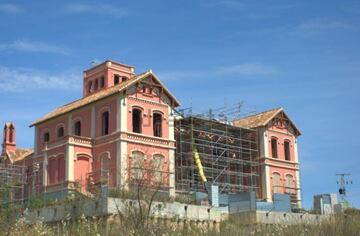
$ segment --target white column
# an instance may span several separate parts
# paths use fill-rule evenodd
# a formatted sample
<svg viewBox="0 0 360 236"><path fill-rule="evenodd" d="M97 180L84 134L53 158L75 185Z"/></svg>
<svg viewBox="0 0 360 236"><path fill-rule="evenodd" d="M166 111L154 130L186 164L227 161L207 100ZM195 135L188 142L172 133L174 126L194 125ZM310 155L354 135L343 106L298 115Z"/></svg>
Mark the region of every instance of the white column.
<svg viewBox="0 0 360 236"><path fill-rule="evenodd" d="M127 174L127 163L128 157L127 148L127 141L122 140L120 139L117 144L117 164L117 168L119 171L117 170L117 179L118 181L116 185L121 186L126 188ZM121 94L118 99L117 102L118 107L117 116L117 130L119 130L122 132L127 132L127 99L125 95Z"/></svg>
<svg viewBox="0 0 360 236"><path fill-rule="evenodd" d="M170 174L169 179L169 189L170 187L169 194L170 196L175 197L175 151L173 150L169 150L169 170Z"/></svg>
<svg viewBox="0 0 360 236"><path fill-rule="evenodd" d="M91 138L93 138L93 140L96 136L96 110L95 106L92 106L91 111Z"/></svg>
<svg viewBox="0 0 360 236"><path fill-rule="evenodd" d="M127 147L127 142L123 141L121 141L120 148L121 152L120 150L120 185L126 188L127 188L127 183L126 185L127 177L127 167L128 169L127 162L128 158Z"/></svg>
<svg viewBox="0 0 360 236"><path fill-rule="evenodd" d="M67 131L68 135L72 135L72 117L71 113L68 117L68 133Z"/></svg>
<svg viewBox="0 0 360 236"><path fill-rule="evenodd" d="M294 160L297 164L299 162L298 157L298 149L297 140L295 137L294 146Z"/></svg>
<svg viewBox="0 0 360 236"><path fill-rule="evenodd" d="M71 144L67 144L66 147L66 163L65 180L68 181L74 181L74 146Z"/></svg>
<svg viewBox="0 0 360 236"><path fill-rule="evenodd" d="M173 149L169 149L169 173L170 171L169 178L169 188L170 188L169 192L170 196L175 196L175 152ZM170 114L172 114L172 109L169 105L168 118L169 137L169 140L173 140L175 139L174 130L174 117Z"/></svg>
<svg viewBox="0 0 360 236"><path fill-rule="evenodd" d="M301 208L302 206L301 199L302 201L301 196L301 191L300 187L301 189L300 185L301 187L300 182L300 174L298 170L296 172L296 183L297 193L298 207Z"/></svg>
<svg viewBox="0 0 360 236"><path fill-rule="evenodd" d="M38 151L38 145L37 147L38 143L38 129L36 125L34 128L34 157L37 157Z"/></svg>
<svg viewBox="0 0 360 236"><path fill-rule="evenodd" d="M270 167L266 165L265 166L265 178L264 178L266 182L266 197L267 201L272 201L271 190L271 183L270 179L271 181Z"/></svg>
<svg viewBox="0 0 360 236"><path fill-rule="evenodd" d="M48 163L48 159L47 146L46 144L44 153L43 166L43 178L42 183L43 181L43 186L47 186L48 185L47 183L48 169L47 171Z"/></svg>
<svg viewBox="0 0 360 236"><path fill-rule="evenodd" d="M116 113L117 111L116 116L116 131L120 131L121 129L121 119L122 107L123 95L119 95L118 97L117 95L117 99L116 102L117 100Z"/></svg>

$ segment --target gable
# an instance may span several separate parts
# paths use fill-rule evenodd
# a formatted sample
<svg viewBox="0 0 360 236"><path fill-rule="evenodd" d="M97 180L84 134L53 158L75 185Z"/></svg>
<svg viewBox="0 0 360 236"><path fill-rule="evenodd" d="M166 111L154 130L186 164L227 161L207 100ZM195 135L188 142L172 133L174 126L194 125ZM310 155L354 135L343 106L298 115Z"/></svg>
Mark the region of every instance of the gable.
<svg viewBox="0 0 360 236"><path fill-rule="evenodd" d="M232 121L234 125L240 127L249 128L268 127L274 125L273 121L276 117L277 122L278 120L283 120L287 127L293 132L295 136L297 136L301 135L301 133L294 123L285 112L283 108L279 107L280 108L277 108L262 112L252 115L236 120ZM280 128L280 124L278 121L279 125L278 125Z"/></svg>
<svg viewBox="0 0 360 236"><path fill-rule="evenodd" d="M295 136L301 135L300 134L300 133L297 129L293 123L283 111L279 113L268 122L267 127L269 129L274 130L280 132L287 132L292 134Z"/></svg>
<svg viewBox="0 0 360 236"><path fill-rule="evenodd" d="M160 103L166 104L172 107L175 107L179 105L176 99L170 94L169 93L160 81L152 74L148 75L150 76L144 78L136 83L130 86L127 90L127 95L131 96L158 103L160 98Z"/></svg>

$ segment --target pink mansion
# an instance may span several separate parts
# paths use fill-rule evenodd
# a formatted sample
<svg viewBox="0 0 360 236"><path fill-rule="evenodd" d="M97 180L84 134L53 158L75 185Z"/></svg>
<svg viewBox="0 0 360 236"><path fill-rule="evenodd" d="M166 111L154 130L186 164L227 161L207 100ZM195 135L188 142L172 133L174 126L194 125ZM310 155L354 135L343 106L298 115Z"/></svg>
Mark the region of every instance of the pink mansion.
<svg viewBox="0 0 360 236"><path fill-rule="evenodd" d="M23 149L16 147L15 124L6 122L4 129L3 147L0 161L8 165L12 164L25 166L26 183L24 187L25 197L48 192L54 192L60 189L70 189L78 182L84 187L89 181L95 183L100 180L105 169L109 187L127 187L133 178L137 177L139 169L151 163L156 170L153 179L168 191L170 196L176 196L176 150L175 129L176 109L180 104L179 102L152 71L135 75L134 67L108 60L85 71L83 79L83 98L55 109L31 124L35 131L34 149ZM234 126L256 130L258 146L259 174L259 186L257 198L272 201L272 193L290 193L293 200L300 206L301 196L297 138L301 133L281 107L233 121Z"/></svg>

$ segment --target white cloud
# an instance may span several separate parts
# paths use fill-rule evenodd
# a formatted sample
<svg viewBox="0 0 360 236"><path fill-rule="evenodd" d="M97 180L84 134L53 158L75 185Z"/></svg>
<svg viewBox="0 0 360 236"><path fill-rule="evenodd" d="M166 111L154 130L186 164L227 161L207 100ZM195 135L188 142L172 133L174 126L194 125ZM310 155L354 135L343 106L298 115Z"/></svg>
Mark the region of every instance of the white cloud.
<svg viewBox="0 0 360 236"><path fill-rule="evenodd" d="M70 54L70 50L64 47L46 44L47 43L38 42L34 42L23 40L16 40L16 41L9 43L4 43L0 44L0 51L14 51L33 52L52 53L57 54L68 55Z"/></svg>
<svg viewBox="0 0 360 236"><path fill-rule="evenodd" d="M16 5L7 3L3 3L5 4L0 4L0 12L6 13L15 14L23 12L23 9L20 7Z"/></svg>
<svg viewBox="0 0 360 236"><path fill-rule="evenodd" d="M84 13L88 13L106 15L110 15L114 17L125 17L129 14L127 10L114 6L106 4L90 4L75 3L67 5L66 10L69 13L78 13L76 14Z"/></svg>
<svg viewBox="0 0 360 236"><path fill-rule="evenodd" d="M24 68L15 68L1 67L0 65L0 91L19 92L24 92L28 90L78 90L81 86L82 80L81 74L76 73L69 71L63 73L57 74L51 74L47 72L32 69Z"/></svg>
<svg viewBox="0 0 360 236"><path fill-rule="evenodd" d="M277 71L274 67L266 65L262 63L246 63L242 64L234 65L230 66L226 66L220 67L216 69L216 73L222 75L232 75L242 76L263 75L270 75L276 73L277 73Z"/></svg>
<svg viewBox="0 0 360 236"><path fill-rule="evenodd" d="M275 67L257 62L252 63L246 63L234 65L222 66L215 68L207 70L198 70L176 71L159 73L160 78L164 80L175 80L194 79L211 78L215 76L230 76L234 77L247 78L257 76L270 76L274 74L278 73L278 71Z"/></svg>
<svg viewBox="0 0 360 236"><path fill-rule="evenodd" d="M312 36L323 33L327 31L343 29L352 28L350 27L352 26L347 23L342 21L333 20L315 19L317 20L313 20L302 23L297 26L295 33L299 34L306 37Z"/></svg>

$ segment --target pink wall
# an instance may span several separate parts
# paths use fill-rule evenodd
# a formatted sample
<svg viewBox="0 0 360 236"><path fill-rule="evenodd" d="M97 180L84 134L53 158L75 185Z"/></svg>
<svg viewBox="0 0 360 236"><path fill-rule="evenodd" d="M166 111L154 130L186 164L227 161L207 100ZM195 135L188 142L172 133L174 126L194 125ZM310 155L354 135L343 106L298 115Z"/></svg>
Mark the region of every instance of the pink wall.
<svg viewBox="0 0 360 236"><path fill-rule="evenodd" d="M147 145L133 143L129 143L128 146L128 166L130 171L128 171L128 177L130 180L133 173L131 169L133 165L132 158L132 152L135 151L139 151L145 154L144 166L150 166L154 155L157 154L164 156L163 171L164 172L163 177L163 184L167 185L168 183L169 185L169 175L167 174L169 170L169 151L167 148L163 148Z"/></svg>
<svg viewBox="0 0 360 236"><path fill-rule="evenodd" d="M75 123L79 120L81 121L81 136L87 137L91 137L91 108L89 107L87 107L83 109L82 110L73 112L72 115L72 133L74 134Z"/></svg>
<svg viewBox="0 0 360 236"><path fill-rule="evenodd" d="M128 112L128 131L132 132L133 127L132 120L132 108L139 108L142 112L142 134L146 135L153 136L153 113L156 112L162 115L162 138L169 138L168 114L169 110L168 105L165 105L161 100L154 92L150 95L146 94L143 94L142 89L139 88L137 92L131 95L129 99L127 104ZM153 103L146 102L142 100L145 100L152 101ZM136 99L130 99L134 97ZM141 100L136 100L137 98Z"/></svg>
<svg viewBox="0 0 360 236"><path fill-rule="evenodd" d="M270 159L266 160L269 165L270 179L271 193L272 195L274 192L274 184L273 173L277 173L280 174L280 183L281 187L277 189L279 189L281 193L285 193L290 190L285 188L286 175L290 175L293 177L292 186L296 187L296 173L295 152L294 144L296 140L295 134L291 128L286 127L281 124L276 125L270 125L267 129L268 133L267 137L269 152ZM271 140L274 136L277 140L277 150L278 158L272 158L272 149ZM285 160L285 153L284 142L289 140L290 144L290 161ZM296 191L292 189L292 193L296 193Z"/></svg>
<svg viewBox="0 0 360 236"><path fill-rule="evenodd" d="M50 140L47 144L51 144L61 140L66 136L68 131L67 122L67 116L65 115L58 118L53 119L43 123L37 126L38 131L37 134L37 147L39 151L42 151L45 147L44 138L44 134L49 131L50 136ZM64 126L64 136L60 138L57 137L58 128L62 126L63 128Z"/></svg>
<svg viewBox="0 0 360 236"><path fill-rule="evenodd" d="M101 161L100 157L107 153L109 156L108 164L109 170L109 177L108 175L109 186L112 187L116 186L116 169L120 167L120 163L116 163L116 142L111 143L105 144L95 148L94 151L94 156L96 157L95 162L93 165L95 169L97 175L100 175L101 165Z"/></svg>
<svg viewBox="0 0 360 236"><path fill-rule="evenodd" d="M96 106L96 137L99 137L103 135L101 135L102 127L102 114L106 111L110 112L109 113L109 134L110 134L116 131L116 126L117 120L116 122L117 114L117 104L116 97L114 97L110 100L107 100L103 102Z"/></svg>

